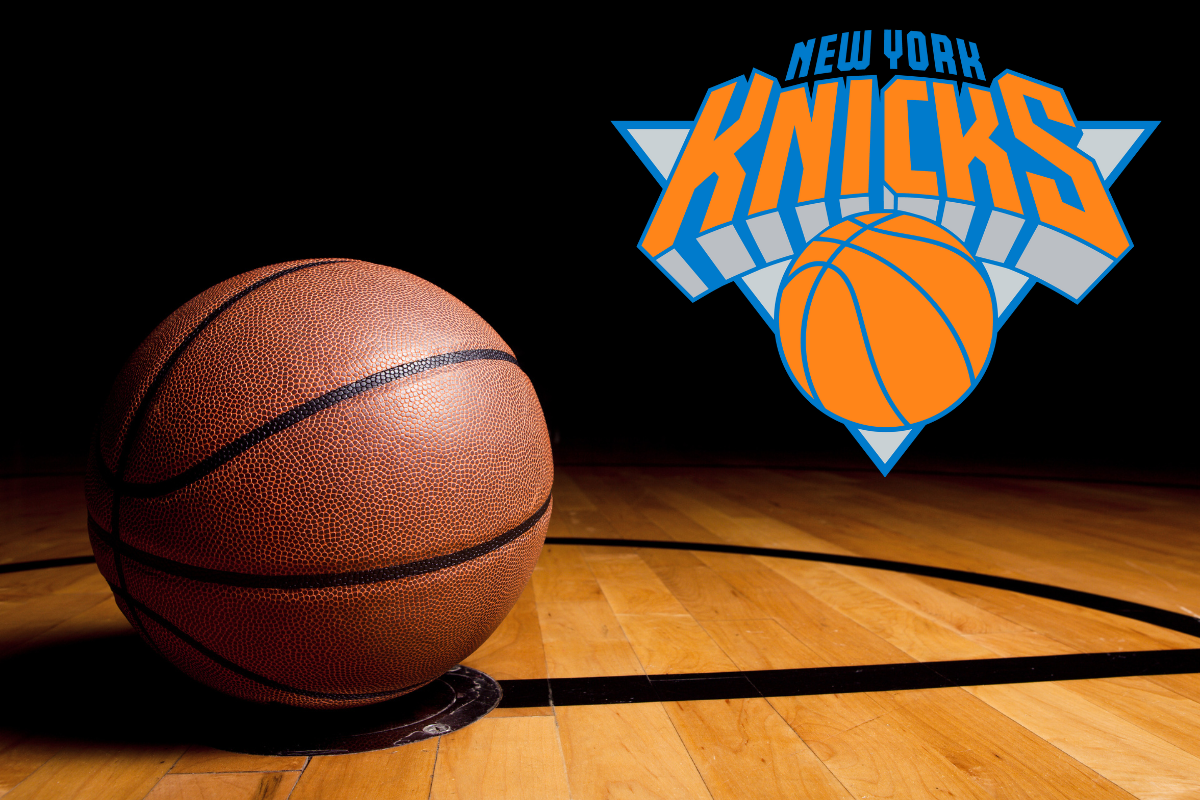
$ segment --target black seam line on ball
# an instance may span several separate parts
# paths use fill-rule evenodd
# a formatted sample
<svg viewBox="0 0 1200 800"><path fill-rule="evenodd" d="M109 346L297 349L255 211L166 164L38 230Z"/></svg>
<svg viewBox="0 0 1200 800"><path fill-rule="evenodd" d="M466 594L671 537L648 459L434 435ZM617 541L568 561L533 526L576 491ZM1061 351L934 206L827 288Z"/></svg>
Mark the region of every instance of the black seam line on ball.
<svg viewBox="0 0 1200 800"><path fill-rule="evenodd" d="M837 564L905 573L983 586L1059 601L1140 621L1200 638L1200 618L1126 600L1034 582L960 570L871 558L793 550L710 543L576 537L546 537L545 544L577 545L687 550L780 558Z"/></svg>
<svg viewBox="0 0 1200 800"><path fill-rule="evenodd" d="M529 531L542 519L549 507L549 497L533 515L516 527L482 543L451 553L388 567L339 573L304 575L273 575L246 573L199 567L154 555L115 539L106 532L89 516L88 523L90 532L111 549L131 560L158 571L201 582L241 587L291 590L366 585L427 574L461 564L487 554L510 543Z"/></svg>
<svg viewBox="0 0 1200 800"><path fill-rule="evenodd" d="M155 394L183 353L208 325L240 299L265 285L294 272L316 266L338 263L348 263L346 259L332 259L305 263L285 269L267 276L244 288L226 300L215 309L209 312L175 348L156 374L152 382L141 398L122 440L116 467L111 473L119 477L124 470L124 464L141 422ZM107 465L98 451L99 462L103 472L109 473Z"/></svg>
<svg viewBox="0 0 1200 800"><path fill-rule="evenodd" d="M517 360L506 352L493 349L473 349L441 354L394 366L332 390L285 412L224 446L185 471L171 478L151 483L117 482L114 475L111 479L124 496L142 498L158 497L178 490L198 480L267 438L288 428L319 412L362 393L403 378L411 377L426 371L458 363L486 360L504 361L517 365Z"/></svg>
<svg viewBox="0 0 1200 800"><path fill-rule="evenodd" d="M208 314L185 338L173 351L161 367L138 403L119 448L112 484L119 484L123 478L128 458L152 399L183 352L214 319L230 307L238 300L264 285L293 272L310 267L334 263L346 263L348 259L328 259L309 262L285 269L267 276L238 292ZM114 538L120 541L119 516L121 493L119 488L114 488L110 514L110 527ZM123 588L126 584L124 568L120 555L114 552L114 568L118 582ZM138 613L133 611L133 623L145 637L145 631ZM97 446L97 461L101 468L102 475L109 471Z"/></svg>
<svg viewBox="0 0 1200 800"><path fill-rule="evenodd" d="M320 692L302 689L284 684L253 672L220 655L199 642L162 616L134 598L125 590L110 583L111 590L129 605L134 607L184 642L213 661L244 677L274 689L286 692L315 698L349 700L384 698L406 692L416 687L416 684L398 689L374 693L346 694Z"/></svg>

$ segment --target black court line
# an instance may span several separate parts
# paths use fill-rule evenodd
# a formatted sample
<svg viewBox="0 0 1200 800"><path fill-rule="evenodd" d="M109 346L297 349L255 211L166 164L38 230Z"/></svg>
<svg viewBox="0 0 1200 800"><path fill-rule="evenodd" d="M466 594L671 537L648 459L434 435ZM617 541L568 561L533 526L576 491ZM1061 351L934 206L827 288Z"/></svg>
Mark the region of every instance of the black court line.
<svg viewBox="0 0 1200 800"><path fill-rule="evenodd" d="M92 563L96 561L95 556L77 556L62 558L0 564L0 574L4 574L76 565Z"/></svg>
<svg viewBox="0 0 1200 800"><path fill-rule="evenodd" d="M500 680L504 696L499 706L508 708L784 696L921 689L1167 674L1200 673L1200 648L1194 649L1093 653L1045 656L754 671L519 680ZM690 550L827 562L929 576L1038 596L1104 611L1200 637L1200 620L1138 603L1026 581L909 563L820 553L708 543L569 537L546 537L547 544ZM95 558L79 557L0 565L0 573L87 563Z"/></svg>
<svg viewBox="0 0 1200 800"><path fill-rule="evenodd" d="M887 560L805 551L709 543L575 537L546 537L546 544L556 544L684 550L782 558L838 564L918 575L989 587L1068 603L1144 622L1200 638L1200 618L1121 599L1033 582L959 570Z"/></svg>
<svg viewBox="0 0 1200 800"><path fill-rule="evenodd" d="M1047 656L753 671L519 680L501 680L503 708L586 705L817 695L841 693L874 692L1153 675L1200 672L1200 649L1075 654Z"/></svg>

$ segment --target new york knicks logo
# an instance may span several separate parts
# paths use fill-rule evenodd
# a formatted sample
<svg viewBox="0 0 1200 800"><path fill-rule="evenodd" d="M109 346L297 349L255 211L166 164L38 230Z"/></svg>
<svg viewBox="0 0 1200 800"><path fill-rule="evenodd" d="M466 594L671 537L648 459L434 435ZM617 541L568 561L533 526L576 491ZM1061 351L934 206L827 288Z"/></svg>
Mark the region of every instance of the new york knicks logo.
<svg viewBox="0 0 1200 800"><path fill-rule="evenodd" d="M1133 246L1108 189L1158 122L1079 122L1061 89L1008 70L985 85L957 84L952 75L986 81L976 45L958 40L958 61L947 37L887 30L883 48L893 67L907 42L910 67L946 77L897 76L881 89L874 75L853 75L784 87L759 70L709 89L693 121L613 123L664 189L637 246L693 302L729 282L737 285L774 332L781 360L800 393L821 411L845 424L885 476L925 426L954 409L979 385L996 348L997 332L1033 285L1039 282L1078 303ZM825 36L814 56L815 38L797 45L786 80L829 72L836 36ZM871 31L841 34L839 69L852 72L869 66Z"/></svg>

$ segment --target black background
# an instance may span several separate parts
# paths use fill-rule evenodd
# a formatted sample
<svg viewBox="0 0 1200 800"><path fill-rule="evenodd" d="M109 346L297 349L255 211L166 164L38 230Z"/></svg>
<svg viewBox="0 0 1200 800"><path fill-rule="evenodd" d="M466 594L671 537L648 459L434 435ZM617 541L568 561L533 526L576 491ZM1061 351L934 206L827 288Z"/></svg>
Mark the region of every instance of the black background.
<svg viewBox="0 0 1200 800"><path fill-rule="evenodd" d="M707 88L757 68L783 79L794 41L850 29L914 28L977 41L988 81L1006 67L1064 88L1079 120L1163 120L1111 191L1136 247L1079 305L1036 286L1002 329L986 379L958 409L925 429L897 470L971 470L1195 482L1194 315L1198 287L1184 191L1195 187L1182 118L1191 94L1167 63L1142 70L1140 53L1162 52L1147 22L1123 21L1120 28L1022 27L950 18L789 15L741 25L714 21L698 33L632 16L565 24L502 19L397 28L369 18L324 34L292 35L273 25L210 24L211 34L186 42L177 23L153 35L93 39L81 51L49 39L39 62L20 72L14 111L21 143L10 152L10 235L15 243L5 280L2 464L7 474L78 469L102 399L125 358L157 323L192 296L227 277L266 264L300 258L352 257L402 268L442 286L479 312L510 343L540 394L560 462L755 463L875 469L842 425L820 414L796 391L780 363L770 330L732 285L692 304L635 248L660 189L609 121L693 119ZM888 80L878 39L870 71Z"/></svg>

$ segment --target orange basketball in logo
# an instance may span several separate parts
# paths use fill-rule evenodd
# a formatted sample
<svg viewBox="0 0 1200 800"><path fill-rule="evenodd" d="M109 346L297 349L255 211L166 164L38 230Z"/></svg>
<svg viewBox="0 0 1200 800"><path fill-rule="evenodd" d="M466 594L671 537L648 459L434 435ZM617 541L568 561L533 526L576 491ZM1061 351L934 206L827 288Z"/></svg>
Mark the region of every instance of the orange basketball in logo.
<svg viewBox="0 0 1200 800"><path fill-rule="evenodd" d="M878 428L907 427L930 420L949 409L974 387L987 363L994 341L995 303L986 277L956 236L929 220L908 214L872 213L846 219L811 241L785 276L777 313L780 352L800 389L819 407L846 422Z"/></svg>

